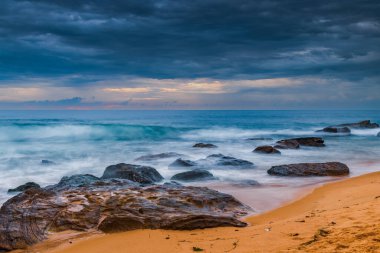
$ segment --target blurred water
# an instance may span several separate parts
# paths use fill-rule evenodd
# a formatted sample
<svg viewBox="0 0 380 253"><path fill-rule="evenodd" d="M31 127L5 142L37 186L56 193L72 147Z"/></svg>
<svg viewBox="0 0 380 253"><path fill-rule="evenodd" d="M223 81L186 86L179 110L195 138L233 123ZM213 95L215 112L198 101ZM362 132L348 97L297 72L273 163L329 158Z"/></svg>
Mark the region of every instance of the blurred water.
<svg viewBox="0 0 380 253"><path fill-rule="evenodd" d="M220 153L251 161L257 166L252 170L210 170L222 180L254 179L267 186L282 186L269 190L276 196L288 195L299 186L321 182L328 178L280 178L268 176L266 170L273 165L302 162L340 161L349 165L353 176L380 169L380 138L376 137L380 129L354 130L351 136L324 136L327 146L323 148L304 148L297 150L283 150L281 156L262 155L251 153L255 146L271 144L280 139L304 136L318 136L315 130L334 124L355 122L367 119L380 123L380 111L0 111L0 204L13 195L6 194L6 190L29 181L34 181L44 186L55 183L63 176L81 173L91 173L99 177L107 165L123 162L149 165L155 167L167 179L178 172L167 167L175 158L146 162L137 162L133 160L142 155L166 152L175 152L183 154L192 160L201 159L211 154ZM218 149L195 149L191 146L197 142L210 142L217 145ZM233 188L229 185L205 183L217 189L228 188L228 192L239 194L239 188ZM246 138L265 137L274 139L267 141L247 141ZM56 165L47 166L40 164L43 159L52 160ZM263 191L253 187L241 191L254 193Z"/></svg>

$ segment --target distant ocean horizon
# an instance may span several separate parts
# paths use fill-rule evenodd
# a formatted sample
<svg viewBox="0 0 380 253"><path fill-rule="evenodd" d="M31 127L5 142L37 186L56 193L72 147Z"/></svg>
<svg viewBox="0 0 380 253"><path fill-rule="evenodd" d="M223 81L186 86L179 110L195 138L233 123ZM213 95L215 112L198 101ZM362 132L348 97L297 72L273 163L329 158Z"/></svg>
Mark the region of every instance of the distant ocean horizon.
<svg viewBox="0 0 380 253"><path fill-rule="evenodd" d="M112 164L125 163L148 165L155 168L169 181L170 177L180 171L167 168L177 158L172 158L150 161L135 161L139 156L169 152L179 153L190 160L198 160L212 154L222 154L250 161L256 165L253 170L223 170L210 168L210 171L228 186L228 180L232 179L236 181L248 179L255 180L264 185L282 185L284 188L273 188L274 193L285 194L287 187L296 187L311 183L317 183L327 179L303 178L299 179L289 178L280 178L267 175L266 170L275 165L302 162L316 162L337 161L345 163L351 168L351 175L358 175L377 170L380 159L380 138L376 136L380 129L354 129L349 136L335 136L316 132L316 130L331 125L369 120L380 123L380 110L170 110L166 111L146 110L114 111L65 111L61 110L31 111L22 111L0 110L0 172L2 176L0 180L0 204L13 195L7 193L7 189L32 181L44 186L57 183L61 177L76 174L93 174L100 177L106 167ZM262 145L271 145L280 139L319 135L325 139L326 147L320 148L304 147L298 150L283 150L280 156L263 155L252 153L253 148ZM198 142L217 144L217 149L196 149L191 146ZM42 159L52 161L53 165L41 164ZM262 140L253 141L248 138L266 138ZM256 191L254 187L249 190L253 195ZM229 188L229 193L240 190ZM205 187L212 183L204 182Z"/></svg>

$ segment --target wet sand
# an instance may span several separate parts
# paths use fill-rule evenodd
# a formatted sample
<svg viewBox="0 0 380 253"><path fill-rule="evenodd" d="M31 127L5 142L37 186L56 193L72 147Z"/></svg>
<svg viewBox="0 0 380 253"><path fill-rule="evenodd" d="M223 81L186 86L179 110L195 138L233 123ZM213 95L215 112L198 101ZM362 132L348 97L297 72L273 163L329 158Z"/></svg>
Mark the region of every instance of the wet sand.
<svg viewBox="0 0 380 253"><path fill-rule="evenodd" d="M158 253L179 252L273 252L380 252L380 171L361 176L327 184L319 187L300 199L269 212L249 217L245 220L251 225L245 228L219 228L189 231L139 230L106 235L98 233L74 234L68 232L52 235L47 241L34 246L23 252L60 253L117 253L121 252L136 253L154 252Z"/></svg>

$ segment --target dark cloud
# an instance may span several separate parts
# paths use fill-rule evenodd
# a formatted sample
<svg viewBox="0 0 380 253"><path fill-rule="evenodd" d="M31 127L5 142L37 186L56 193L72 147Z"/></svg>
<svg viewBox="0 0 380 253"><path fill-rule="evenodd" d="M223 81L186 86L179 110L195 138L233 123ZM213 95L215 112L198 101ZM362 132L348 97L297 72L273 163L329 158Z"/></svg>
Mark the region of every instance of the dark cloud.
<svg viewBox="0 0 380 253"><path fill-rule="evenodd" d="M69 0L36 0L32 1L12 0L2 0L0 4L0 78L18 75L52 76L70 74L134 75L142 77L165 78L185 78L204 77L224 79L245 78L265 78L313 75L356 80L365 77L379 77L380 59L379 47L380 43L380 2L375 0L350 0L344 1L332 0L311 1L289 0L258 1L238 0L149 0L145 1L131 0L114 0L110 1L96 0L79 1Z"/></svg>

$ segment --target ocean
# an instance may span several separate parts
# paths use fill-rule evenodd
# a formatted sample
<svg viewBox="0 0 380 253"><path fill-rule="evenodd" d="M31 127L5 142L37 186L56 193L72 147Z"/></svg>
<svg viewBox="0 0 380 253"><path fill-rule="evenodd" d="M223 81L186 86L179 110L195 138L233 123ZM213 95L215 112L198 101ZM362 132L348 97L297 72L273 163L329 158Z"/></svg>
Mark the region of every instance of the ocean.
<svg viewBox="0 0 380 253"><path fill-rule="evenodd" d="M177 158L171 158L149 161L135 161L142 155L172 152L183 154L186 159L197 160L212 154L222 154L250 161L256 165L253 169L244 170L230 168L224 169L209 169L220 180L216 181L186 184L206 186L232 194L258 211L268 210L281 202L289 200L303 187L328 181L333 178L289 178L269 176L266 172L271 166L290 163L339 161L349 165L352 176L378 170L380 166L380 138L376 136L380 129L361 129L353 130L350 136L335 136L314 132L329 125L354 122L369 119L380 124L380 111L285 111L262 111L0 111L0 204L15 194L7 194L8 189L32 181L44 186L56 183L64 176L85 173L101 176L105 168L110 165L124 162L151 166L155 168L169 181L171 176L181 171L172 169L167 166ZM326 147L303 147L298 150L282 150L282 155L265 155L253 153L254 148L261 145L270 145L281 139L298 137L321 136L325 139ZM198 142L213 143L219 147L212 149L199 149L191 147ZM248 180L257 180L262 186L240 185L236 182ZM273 140L246 140L258 137L270 138ZM41 164L42 159L55 162L51 165Z"/></svg>

